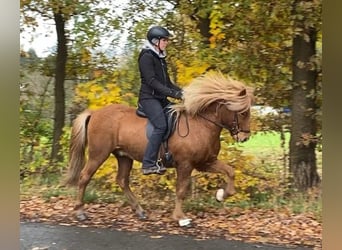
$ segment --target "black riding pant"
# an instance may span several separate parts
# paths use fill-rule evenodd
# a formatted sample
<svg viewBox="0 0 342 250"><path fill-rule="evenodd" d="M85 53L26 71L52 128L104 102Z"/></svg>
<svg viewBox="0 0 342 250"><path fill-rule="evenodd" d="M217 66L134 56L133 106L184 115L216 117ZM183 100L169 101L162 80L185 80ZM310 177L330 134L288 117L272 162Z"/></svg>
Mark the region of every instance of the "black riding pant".
<svg viewBox="0 0 342 250"><path fill-rule="evenodd" d="M159 149L161 145L164 135L167 131L167 120L165 115L163 109L167 104L169 102L165 101L156 99L145 99L141 100L138 100L148 118L154 127L153 131L148 141L142 163L144 169L155 165L158 158Z"/></svg>

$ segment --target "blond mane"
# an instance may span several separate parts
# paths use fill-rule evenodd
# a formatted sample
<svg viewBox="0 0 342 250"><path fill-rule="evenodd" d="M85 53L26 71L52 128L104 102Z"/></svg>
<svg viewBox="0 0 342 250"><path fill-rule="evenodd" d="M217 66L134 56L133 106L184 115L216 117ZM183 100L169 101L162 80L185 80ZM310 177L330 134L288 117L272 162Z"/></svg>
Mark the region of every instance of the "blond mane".
<svg viewBox="0 0 342 250"><path fill-rule="evenodd" d="M228 76L226 77L220 72L208 72L208 73L195 79L187 86L183 88L183 102L175 104L172 107L173 111L177 113L177 117L182 112L186 111L189 115L194 116L206 108L213 103L218 102L221 104L226 105L228 109L232 111L243 112L249 109L252 103L253 98L253 89L250 87L245 85L241 82L234 79ZM244 90L246 90L246 95L238 95Z"/></svg>

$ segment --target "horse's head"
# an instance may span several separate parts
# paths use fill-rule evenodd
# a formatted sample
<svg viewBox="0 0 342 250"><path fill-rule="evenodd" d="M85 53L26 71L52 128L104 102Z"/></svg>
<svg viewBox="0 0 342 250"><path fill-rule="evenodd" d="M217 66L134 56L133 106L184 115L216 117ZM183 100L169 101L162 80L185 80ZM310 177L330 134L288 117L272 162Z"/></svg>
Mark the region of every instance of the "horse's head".
<svg viewBox="0 0 342 250"><path fill-rule="evenodd" d="M228 101L228 104L223 105L222 104L220 108L221 110L221 120L224 125L229 131L232 137L238 142L243 142L248 140L250 136L250 107L245 108L241 110L232 110L230 103ZM239 95L240 97L247 95L246 90L242 90Z"/></svg>
<svg viewBox="0 0 342 250"><path fill-rule="evenodd" d="M232 137L238 142L243 142L248 140L250 135L250 110L244 111L243 112L233 111L228 110L227 107L222 106L221 109L223 110L221 114L221 118L222 124L224 128L228 129Z"/></svg>
<svg viewBox="0 0 342 250"><path fill-rule="evenodd" d="M250 136L250 110L240 113L235 111L234 118L235 116L232 128L230 131L231 134L234 139L239 142L243 142L248 140Z"/></svg>

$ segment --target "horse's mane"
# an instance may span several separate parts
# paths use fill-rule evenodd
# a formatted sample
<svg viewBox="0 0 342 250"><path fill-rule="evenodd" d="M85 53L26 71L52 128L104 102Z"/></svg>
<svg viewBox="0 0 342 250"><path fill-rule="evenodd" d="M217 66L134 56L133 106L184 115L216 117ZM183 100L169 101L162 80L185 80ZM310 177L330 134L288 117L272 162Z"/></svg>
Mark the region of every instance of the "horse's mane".
<svg viewBox="0 0 342 250"><path fill-rule="evenodd" d="M205 109L214 102L218 102L221 104L226 105L230 111L244 112L250 108L253 98L253 88L245 85L243 83L228 76L226 77L220 72L209 72L195 79L189 85L183 88L183 102L172 105L173 112L176 112L178 117L181 112L187 112L189 115L194 116ZM241 94L244 89L246 93L241 95Z"/></svg>

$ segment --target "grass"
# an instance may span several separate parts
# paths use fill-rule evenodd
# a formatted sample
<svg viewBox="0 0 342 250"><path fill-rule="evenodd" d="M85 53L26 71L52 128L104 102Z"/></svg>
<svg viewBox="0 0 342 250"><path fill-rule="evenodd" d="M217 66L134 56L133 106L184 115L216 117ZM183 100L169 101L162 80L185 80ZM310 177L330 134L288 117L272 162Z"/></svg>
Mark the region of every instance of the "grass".
<svg viewBox="0 0 342 250"><path fill-rule="evenodd" d="M274 132L270 132L266 133L262 132L258 132L260 133L253 134L248 141L239 144L238 147L240 149L246 154L255 156L261 163L267 162L280 166L284 167L284 157L287 165L287 158L289 151L290 132L285 132L285 139L283 142L281 139L280 133ZM320 176L322 172L322 152L318 150L316 152L317 166ZM282 148L282 142L284 146Z"/></svg>
<svg viewBox="0 0 342 250"><path fill-rule="evenodd" d="M278 159L284 156L284 153L288 154L288 145L290 137L290 134L288 133L285 134L285 142L284 147L281 147L282 142L280 134L273 132L267 133L261 133L253 134L247 142L241 143L238 147L243 150L245 154L248 154L258 156L258 158L273 159Z"/></svg>
<svg viewBox="0 0 342 250"><path fill-rule="evenodd" d="M253 134L251 135L250 139L242 144L240 144L247 148L246 149L246 150L250 150L255 152L259 152L261 150L259 149L268 150L275 148L280 149L281 139L281 137L279 133L275 132L270 132L266 133L260 132L259 133ZM290 137L290 133L286 133L285 136L286 143L289 142Z"/></svg>

